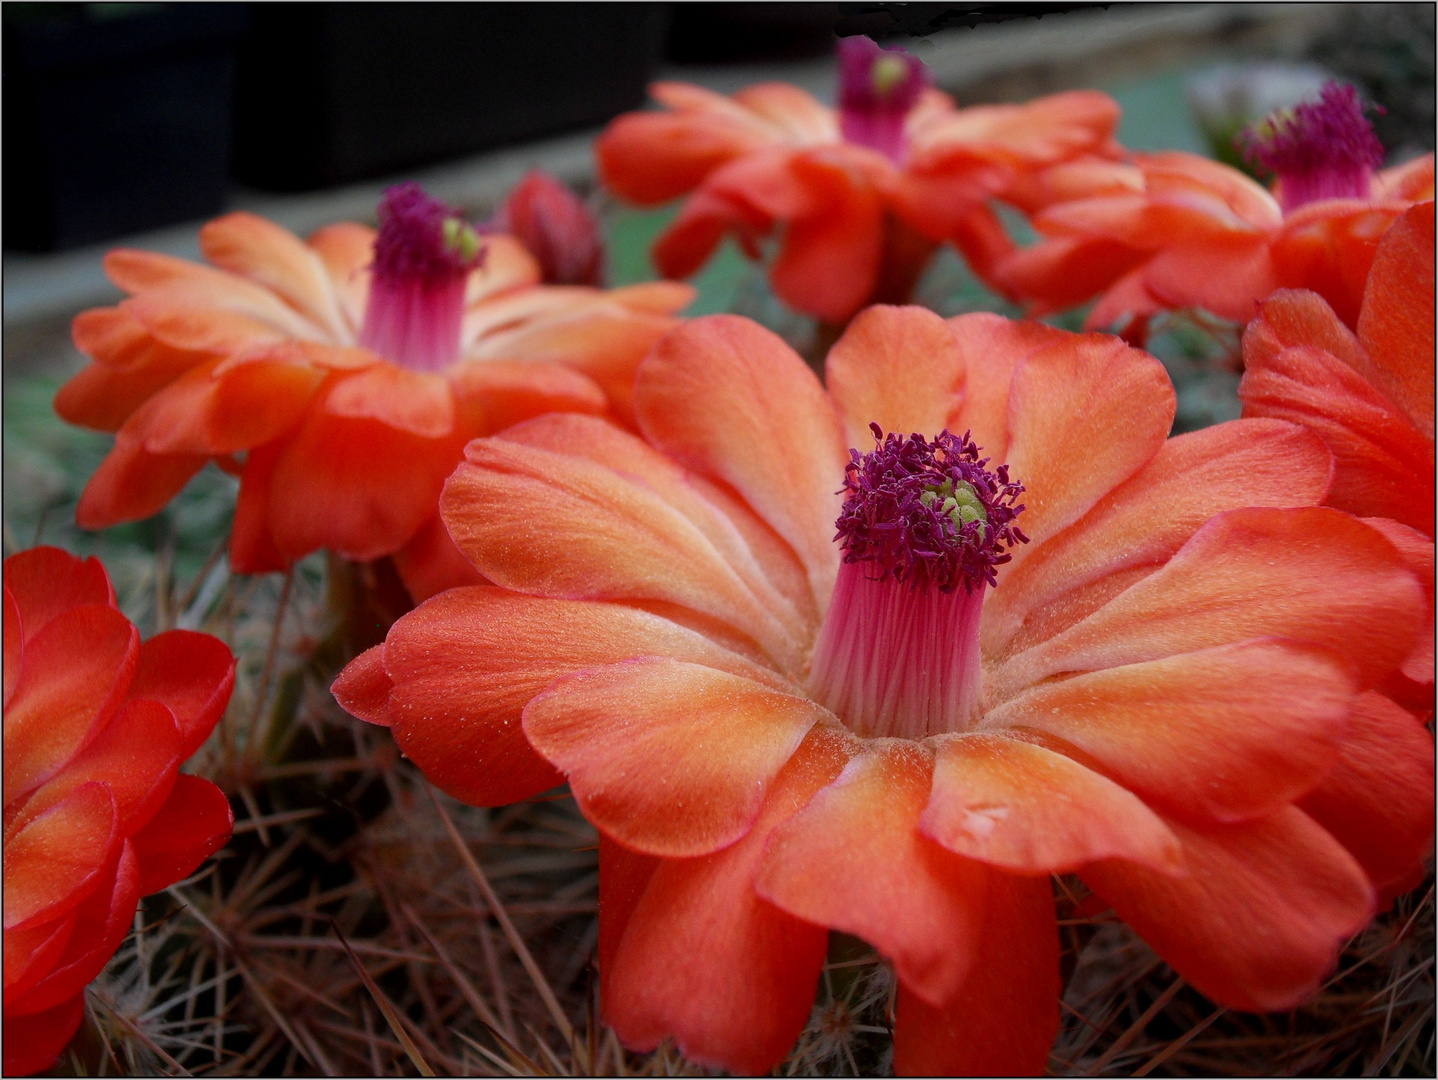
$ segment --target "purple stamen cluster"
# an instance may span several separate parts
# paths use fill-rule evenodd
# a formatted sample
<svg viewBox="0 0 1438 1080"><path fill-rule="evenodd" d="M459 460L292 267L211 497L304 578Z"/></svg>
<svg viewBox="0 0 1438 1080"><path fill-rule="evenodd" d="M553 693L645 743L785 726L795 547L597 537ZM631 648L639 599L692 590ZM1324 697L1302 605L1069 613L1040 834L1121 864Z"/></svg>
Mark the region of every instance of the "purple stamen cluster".
<svg viewBox="0 0 1438 1080"><path fill-rule="evenodd" d="M437 284L464 275L482 263L484 252L475 232L454 209L428 196L419 184L411 182L388 187L378 207L379 230L374 245L373 272L378 279L389 282L418 282Z"/></svg>
<svg viewBox="0 0 1438 1080"><path fill-rule="evenodd" d="M928 70L921 60L901 49L886 50L866 36L851 36L840 40L837 49L840 73L839 102L841 110L866 110L889 109L905 113L912 107L929 82ZM901 62L906 70L904 76L893 81L875 77L875 64L881 61L888 63Z"/></svg>
<svg viewBox="0 0 1438 1080"><path fill-rule="evenodd" d="M1290 110L1279 110L1245 129L1236 139L1247 161L1274 173L1283 185L1318 186L1317 197L1366 197L1370 173L1382 165L1384 154L1357 92L1353 86L1330 81L1323 86L1318 100L1303 103Z"/></svg>
<svg viewBox="0 0 1438 1080"><path fill-rule="evenodd" d="M918 433L903 437L870 424L877 446L867 454L851 448L842 491L846 498L835 528L847 563L873 562L883 576L921 588L930 584L947 593L963 585L967 592L996 583L996 567L1011 560L1006 548L1029 540L1013 522L1024 507L1015 503L1025 487L1009 480L1006 464L990 472L968 432L960 438L945 430L931 441ZM983 508L983 519L959 523L934 492L959 488L966 484Z"/></svg>
<svg viewBox="0 0 1438 1080"><path fill-rule="evenodd" d="M905 150L904 126L908 115L930 82L928 69L918 58L902 50L885 50L867 37L855 36L842 39L838 44L839 76L839 117L841 133L846 141L875 149L897 162L902 160Z"/></svg>

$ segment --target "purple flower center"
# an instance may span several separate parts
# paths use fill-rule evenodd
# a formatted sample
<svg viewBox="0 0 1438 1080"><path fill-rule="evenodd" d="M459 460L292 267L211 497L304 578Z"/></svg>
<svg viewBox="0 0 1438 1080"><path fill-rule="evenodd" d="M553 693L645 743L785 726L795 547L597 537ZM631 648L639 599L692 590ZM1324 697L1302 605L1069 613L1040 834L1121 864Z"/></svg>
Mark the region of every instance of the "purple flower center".
<svg viewBox="0 0 1438 1080"><path fill-rule="evenodd" d="M930 82L928 70L919 59L902 50L885 50L867 37L857 36L842 39L838 45L840 76L839 95L841 132L847 141L875 149L897 162L902 160L905 148L904 124L908 114Z"/></svg>
<svg viewBox="0 0 1438 1080"><path fill-rule="evenodd" d="M397 364L420 371L438 370L459 359L465 287L470 271L483 263L484 250L477 232L448 206L427 196L418 184L408 183L386 189L378 210L380 227L375 241L370 291L360 343Z"/></svg>
<svg viewBox="0 0 1438 1080"><path fill-rule="evenodd" d="M1330 81L1323 86L1318 100L1303 103L1291 109L1278 110L1242 131L1237 138L1246 160L1273 173L1278 178L1280 200L1286 212L1313 201L1329 198L1365 198L1369 195L1372 172L1382 165L1384 154L1356 90L1352 86Z"/></svg>
<svg viewBox="0 0 1438 1080"><path fill-rule="evenodd" d="M1025 488L1009 479L1005 464L992 473L968 434L958 438L946 430L931 441L916 433L903 438L871 424L877 447L867 454L851 449L843 487L846 498L836 526L846 563L873 563L876 578L890 577L918 588L932 586L947 594L962 585L967 592L995 583L995 568L1012 558L1004 549L1028 540L1014 522L1024 506L1014 504Z"/></svg>

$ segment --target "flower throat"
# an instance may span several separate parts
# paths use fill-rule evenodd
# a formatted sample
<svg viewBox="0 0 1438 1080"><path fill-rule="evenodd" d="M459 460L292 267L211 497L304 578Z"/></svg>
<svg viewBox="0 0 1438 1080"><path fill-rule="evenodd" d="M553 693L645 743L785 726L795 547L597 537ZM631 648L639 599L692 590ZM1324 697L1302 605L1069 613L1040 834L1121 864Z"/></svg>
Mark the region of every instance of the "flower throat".
<svg viewBox="0 0 1438 1080"><path fill-rule="evenodd" d="M979 624L985 590L996 583L996 567L1011 559L1006 549L1028 540L1015 523L1024 486L1009 480L1006 465L990 472L972 440L943 431L931 441L916 433L904 438L871 425L876 445L868 454L852 449L842 491L846 498L835 528L844 553L831 604L817 640L809 678L809 691L860 736L916 738L966 729L981 703Z"/></svg>
<svg viewBox="0 0 1438 1080"><path fill-rule="evenodd" d="M359 343L397 364L418 371L437 371L460 358L465 289L470 271L482 263L484 253L478 233L455 211L426 195L418 184L410 183L387 188L378 208L379 228L375 242L369 296Z"/></svg>

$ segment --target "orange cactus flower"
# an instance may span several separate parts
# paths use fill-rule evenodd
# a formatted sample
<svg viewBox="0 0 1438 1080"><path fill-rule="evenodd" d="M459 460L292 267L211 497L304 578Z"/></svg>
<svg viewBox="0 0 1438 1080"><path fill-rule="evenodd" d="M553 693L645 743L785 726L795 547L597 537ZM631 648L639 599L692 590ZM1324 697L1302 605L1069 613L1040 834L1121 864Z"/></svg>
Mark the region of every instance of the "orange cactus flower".
<svg viewBox="0 0 1438 1080"><path fill-rule="evenodd" d="M213 268L155 254L122 250L106 256L107 273L130 297L117 306L83 312L74 323L76 345L94 360L56 395L56 412L71 422L118 433L115 447L88 483L76 514L82 527L100 528L156 513L210 460L240 475L240 489L230 550L232 565L243 573L279 569L321 547L358 561L394 554L411 590L422 597L442 586L457 562L435 515L440 489L469 439L542 412L572 410L628 417L633 371L651 344L675 322L670 314L693 298L689 287L662 282L614 290L537 286L539 267L512 237L481 238L449 209L409 185L390 189L382 203L380 231L348 223L323 228L306 242L253 214L230 214L201 229L201 246Z"/></svg>
<svg viewBox="0 0 1438 1080"><path fill-rule="evenodd" d="M1411 703L1432 710L1435 486L1434 413L1434 289L1435 285L1434 202L1411 207L1387 232L1377 249L1354 334L1343 324L1323 298L1309 291L1285 290L1268 298L1242 338L1246 369L1239 391L1245 415L1279 418L1310 426L1334 453L1336 469L1327 503L1369 520L1403 550L1426 585L1430 615L1423 641L1404 665L1403 675L1415 685Z"/></svg>
<svg viewBox="0 0 1438 1080"><path fill-rule="evenodd" d="M416 608L340 675L333 692L355 716L391 727L400 747L435 783L464 801L490 806L532 796L567 777L580 808L601 831L599 957L603 1014L626 1044L643 1050L670 1036L694 1061L762 1074L784 1056L808 1019L831 928L864 937L892 961L898 977L895 1069L912 1074L1042 1073L1058 1024L1059 946L1049 874L1075 871L1197 988L1233 1008L1283 1010L1310 993L1375 907L1375 885L1406 875L1422 858L1432 830L1432 755L1385 777L1381 802L1354 778L1300 809L1335 764L1351 715L1411 651L1423 615L1423 590L1382 532L1319 503L1328 490L1332 456L1314 433L1284 421L1245 419L1168 439L1176 398L1159 362L1117 340L977 314L946 321L920 308L875 307L859 315L827 356L828 391L776 335L733 315L700 318L666 335L639 367L635 395L639 437L590 416L544 416L470 444L441 501L456 544L492 584L453 590ZM1390 761L1368 741L1358 745L1356 766ZM1428 740L1410 717L1399 738Z"/></svg>
<svg viewBox="0 0 1438 1080"><path fill-rule="evenodd" d="M177 771L206 739L229 701L236 666L226 645L209 635L174 629L141 643L134 627L116 607L109 580L100 562L42 546L4 560L4 1071L9 1076L48 1070L81 1023L84 987L97 976L132 928L139 898L186 877L229 839L234 819L226 797L210 782Z"/></svg>
<svg viewBox="0 0 1438 1080"><path fill-rule="evenodd" d="M1110 147L1120 111L1111 98L1096 92L1065 93L1022 104L956 109L951 97L927 86L927 69L903 50L883 50L866 38L852 37L840 42L840 108L828 108L797 87L778 83L753 86L729 97L683 83L655 83L650 94L670 111L630 113L614 121L596 143L601 177L617 195L644 206L690 194L677 219L654 245L655 263L666 277L683 278L697 271L728 232L753 259L760 256L760 241L782 227L782 243L769 272L774 292L793 308L832 323L844 323L868 302L905 301L938 242L972 243L971 234L991 224L984 200L1030 170Z"/></svg>
<svg viewBox="0 0 1438 1080"><path fill-rule="evenodd" d="M1321 101L1262 122L1249 137L1249 152L1277 174L1277 198L1234 168L1183 152L1134 155L1131 162L1088 162L1058 167L1027 187L1019 201L1043 238L1038 244L994 257L983 275L995 288L1043 313L1098 298L1085 325L1102 328L1123 322L1126 334L1141 340L1152 314L1195 306L1242 324L1254 317L1257 302L1279 288L1305 288L1319 293L1347 325L1354 325L1378 241L1393 221L1417 201L1434 198L1434 155L1374 173L1382 154L1353 89L1329 83Z"/></svg>

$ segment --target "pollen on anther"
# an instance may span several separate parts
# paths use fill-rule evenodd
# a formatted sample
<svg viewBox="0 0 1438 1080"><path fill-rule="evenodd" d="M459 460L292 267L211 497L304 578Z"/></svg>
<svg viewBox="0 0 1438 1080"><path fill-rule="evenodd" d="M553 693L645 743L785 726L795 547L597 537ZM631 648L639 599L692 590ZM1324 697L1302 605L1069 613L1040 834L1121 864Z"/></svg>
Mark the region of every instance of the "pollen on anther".
<svg viewBox="0 0 1438 1080"><path fill-rule="evenodd" d="M996 581L996 567L1010 560L1007 548L1028 540L1014 522L1024 506L1017 502L1024 485L1010 481L1006 465L992 471L967 432L961 438L945 430L931 440L919 434L886 434L874 423L875 450L865 453L851 449L842 492L846 497L836 527L846 563L873 563L876 578L888 577L920 587L930 584L947 593L963 585L967 592Z"/></svg>

